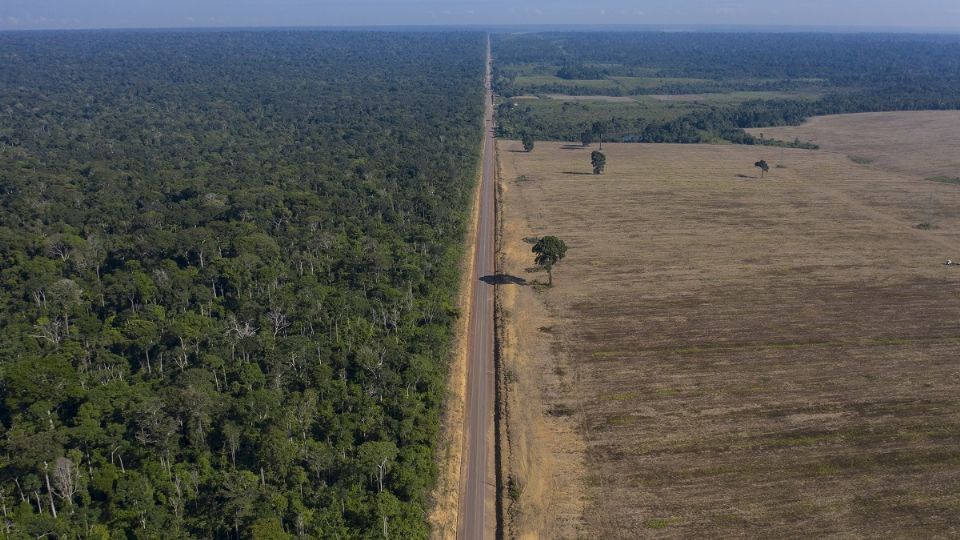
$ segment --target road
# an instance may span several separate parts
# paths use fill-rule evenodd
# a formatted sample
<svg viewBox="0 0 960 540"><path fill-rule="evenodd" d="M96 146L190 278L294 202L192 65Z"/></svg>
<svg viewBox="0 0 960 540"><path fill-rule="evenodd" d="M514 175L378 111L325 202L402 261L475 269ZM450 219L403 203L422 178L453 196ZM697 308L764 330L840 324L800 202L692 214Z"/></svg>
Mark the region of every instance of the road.
<svg viewBox="0 0 960 540"><path fill-rule="evenodd" d="M492 58L488 36L485 84L486 88L482 175L475 245L473 290L471 295L466 404L460 504L458 523L458 539L463 540L484 539L487 516L488 468L491 444L488 436L493 416L494 286L479 279L494 274L495 211L494 180L496 163L495 154L491 77Z"/></svg>

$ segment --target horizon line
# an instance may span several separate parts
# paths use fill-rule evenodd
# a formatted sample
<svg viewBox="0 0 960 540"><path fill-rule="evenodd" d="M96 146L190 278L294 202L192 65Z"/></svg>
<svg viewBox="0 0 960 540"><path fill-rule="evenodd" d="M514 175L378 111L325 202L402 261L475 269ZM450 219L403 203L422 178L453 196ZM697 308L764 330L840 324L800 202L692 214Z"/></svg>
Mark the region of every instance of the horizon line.
<svg viewBox="0 0 960 540"><path fill-rule="evenodd" d="M624 23L602 24L578 23L542 23L520 24L512 23L460 24L421 23L417 24L356 24L317 25L266 25L262 26L234 25L205 26L201 25L177 26L105 26L47 27L0 27L0 33L95 31L234 31L253 30L257 31L376 30L429 29L435 31L447 29L463 29L495 31L502 30L564 29L574 31L592 31L608 29L622 31L679 32L711 31L715 33L749 33L750 29L758 33L828 33L851 34L862 33L887 34L930 34L951 35L960 34L960 27L905 26L857 25L800 25L778 24L740 24L656 23Z"/></svg>

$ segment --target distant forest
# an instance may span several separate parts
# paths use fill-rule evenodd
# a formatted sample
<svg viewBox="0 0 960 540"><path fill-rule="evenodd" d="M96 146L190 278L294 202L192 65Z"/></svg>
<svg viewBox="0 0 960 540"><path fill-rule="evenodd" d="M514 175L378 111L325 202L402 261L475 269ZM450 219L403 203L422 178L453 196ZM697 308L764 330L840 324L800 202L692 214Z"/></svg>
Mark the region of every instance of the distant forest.
<svg viewBox="0 0 960 540"><path fill-rule="evenodd" d="M540 121L530 106L520 101L506 101L498 110L502 136L515 137L525 131L544 139L576 140L585 129L606 132L609 140L694 143L719 139L750 144L763 142L743 132L744 128L797 124L813 115L882 111L960 109L960 36L861 34L842 35L826 34L610 33L534 33L496 36L494 43L496 92L507 98L534 94L614 95L722 93L738 91L789 91L814 88L822 97L806 100L776 98L748 100L738 104L718 104L706 110L695 110L667 120L611 117L598 127L586 122L565 126ZM625 89L595 82L616 77L649 78L654 83ZM522 77L531 74L556 76L552 82L550 77Z"/></svg>
<svg viewBox="0 0 960 540"><path fill-rule="evenodd" d="M481 33L246 32L143 32L0 33L0 507L0 535L12 538L285 538L426 537L426 496L435 479L435 451L452 328L461 244L482 134L484 39Z"/></svg>

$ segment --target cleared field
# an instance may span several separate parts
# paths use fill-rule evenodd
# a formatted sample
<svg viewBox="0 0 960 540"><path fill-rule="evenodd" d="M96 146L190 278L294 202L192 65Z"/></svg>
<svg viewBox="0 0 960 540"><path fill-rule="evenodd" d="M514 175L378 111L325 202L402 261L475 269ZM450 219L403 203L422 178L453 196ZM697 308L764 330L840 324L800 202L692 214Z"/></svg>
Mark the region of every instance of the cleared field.
<svg viewBox="0 0 960 540"><path fill-rule="evenodd" d="M505 213L503 269L515 278L504 289L507 335L504 361L511 387L511 468L522 491L512 509L513 531L519 535L610 538L763 536L768 537L944 537L960 533L960 268L943 266L945 258L960 258L960 188L855 163L842 154L736 146L604 145L609 169L601 178L589 174L589 149L542 142L528 155L514 142L501 142ZM556 267L554 289L528 285L546 277L533 271L527 238L554 233L569 244L568 258ZM759 159L785 164L762 180L752 164ZM917 229L922 220L936 228Z"/></svg>
<svg viewBox="0 0 960 540"><path fill-rule="evenodd" d="M960 111L925 111L915 112L866 113L815 117L801 126L791 127L763 128L747 130L756 135L762 133L767 137L785 140L799 139L816 143L824 150L844 154L859 162L918 176L955 178L960 176Z"/></svg>
<svg viewBox="0 0 960 540"><path fill-rule="evenodd" d="M614 103L634 103L637 101L637 97L633 96L578 96L562 94L548 94L544 97L554 100L575 102L578 101L598 101Z"/></svg>
<svg viewBox="0 0 960 540"><path fill-rule="evenodd" d="M719 103L734 104L754 100L815 100L823 95L813 89L808 91L744 91L720 93L690 94L671 94L651 95L647 97L660 101L673 102Z"/></svg>
<svg viewBox="0 0 960 540"><path fill-rule="evenodd" d="M546 94L542 97L553 100L572 102L583 101L587 102L596 101L615 103L633 103L640 102L654 105L658 102L662 102L682 104L687 103L736 104L753 100L810 100L818 98L821 94L811 90L803 92L782 91L752 92L748 91L738 92L691 94L663 94L628 96L616 96L590 95L580 96L564 94ZM513 100L539 99L539 96L514 96Z"/></svg>
<svg viewBox="0 0 960 540"><path fill-rule="evenodd" d="M523 75L516 77L514 83L519 86L563 86L589 88L616 88L628 92L641 89L649 89L680 85L698 85L713 83L709 79L682 78L644 77L612 76L604 79L589 80L585 79L565 79L551 75Z"/></svg>

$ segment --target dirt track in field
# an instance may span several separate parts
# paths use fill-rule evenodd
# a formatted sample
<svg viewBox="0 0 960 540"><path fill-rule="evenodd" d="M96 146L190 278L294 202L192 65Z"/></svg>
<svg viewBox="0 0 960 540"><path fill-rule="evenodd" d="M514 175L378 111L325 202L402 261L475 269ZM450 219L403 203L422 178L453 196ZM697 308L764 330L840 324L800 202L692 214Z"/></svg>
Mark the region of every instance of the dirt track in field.
<svg viewBox="0 0 960 540"><path fill-rule="evenodd" d="M601 178L589 174L589 149L539 142L532 154L517 152L519 143L502 141L505 217L505 271L517 279L505 301L510 333L504 362L512 374L514 414L511 465L523 490L514 506L513 524L518 536L631 538L647 536L950 536L960 532L960 267L944 267L945 258L960 259L960 188L873 166L857 165L842 153L731 146L604 145L609 169ZM548 291L528 284L546 277L534 272L526 238L554 234L568 242L569 255L555 270L556 286ZM752 164L760 158L780 165L764 180Z"/></svg>

